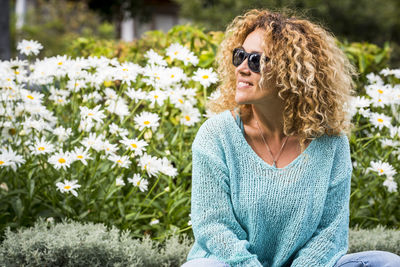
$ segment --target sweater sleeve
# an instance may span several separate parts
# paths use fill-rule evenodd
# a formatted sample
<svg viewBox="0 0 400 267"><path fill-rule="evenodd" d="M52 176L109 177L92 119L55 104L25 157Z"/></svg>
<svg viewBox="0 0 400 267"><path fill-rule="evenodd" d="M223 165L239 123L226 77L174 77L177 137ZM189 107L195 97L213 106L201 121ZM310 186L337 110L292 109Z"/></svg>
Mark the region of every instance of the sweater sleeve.
<svg viewBox="0 0 400 267"><path fill-rule="evenodd" d="M338 140L334 157L329 186L322 216L319 224L315 232L309 240L297 253L291 265L293 267L315 266L332 267L341 256L345 255L348 249L349 206L351 179L352 167L350 153L349 142L346 136L342 135L336 140Z"/></svg>
<svg viewBox="0 0 400 267"><path fill-rule="evenodd" d="M198 133L192 146L193 160L191 207L191 212L192 228L196 241L201 247L219 260L228 264L232 267L262 267L255 254L251 254L248 250L250 245L247 239L247 234L235 218L230 195L230 187L228 170L224 158L222 147L217 144L219 140L215 140L203 131L204 127Z"/></svg>

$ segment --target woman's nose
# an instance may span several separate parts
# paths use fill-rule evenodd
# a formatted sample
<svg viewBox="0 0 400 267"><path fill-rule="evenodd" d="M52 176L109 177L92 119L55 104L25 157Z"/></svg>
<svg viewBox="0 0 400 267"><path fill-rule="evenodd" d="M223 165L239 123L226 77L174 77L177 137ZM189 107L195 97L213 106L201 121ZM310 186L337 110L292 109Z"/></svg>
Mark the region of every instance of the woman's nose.
<svg viewBox="0 0 400 267"><path fill-rule="evenodd" d="M248 75L249 73L250 75L250 69L248 67L248 59L246 58L237 68L236 66L236 71L239 73Z"/></svg>

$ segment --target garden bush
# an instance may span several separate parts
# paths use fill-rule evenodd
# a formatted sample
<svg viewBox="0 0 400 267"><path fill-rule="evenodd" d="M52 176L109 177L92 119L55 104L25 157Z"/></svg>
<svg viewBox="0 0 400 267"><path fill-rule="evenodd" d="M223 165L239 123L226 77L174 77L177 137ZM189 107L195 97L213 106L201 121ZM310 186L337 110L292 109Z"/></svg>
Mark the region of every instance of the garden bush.
<svg viewBox="0 0 400 267"><path fill-rule="evenodd" d="M189 249L191 240L184 236L172 236L166 240L163 245L146 235L142 238L132 239L128 231L120 233L114 226L109 229L101 224L70 222L64 222L57 224L46 222L42 220L35 224L33 228L20 229L15 233L7 229L5 239L0 247L0 266L14 267L19 266L69 266L73 267L82 266L124 266L169 267L180 266L184 262Z"/></svg>
<svg viewBox="0 0 400 267"><path fill-rule="evenodd" d="M19 49L26 54L27 60L16 59L0 62L0 241L7 226L13 229L31 225L39 218L53 218L56 222L68 218L83 222L99 222L124 230L129 229L132 237L139 238L146 234L161 242L170 236L185 233L192 237L190 216L191 160L191 144L200 125L206 118L205 102L217 92L217 77L212 68L215 64L215 54L223 33L205 33L200 29L187 26L177 26L167 33L151 32L132 44L101 41L79 38L69 50L71 56L65 55L35 60L34 55L40 51L40 45L34 42L22 42ZM350 205L350 227L373 228L379 225L398 229L400 224L400 198L397 187L400 178L396 171L400 169L399 109L400 71L384 68L390 53L389 47L381 48L368 44L343 44L350 59L364 71L358 80L357 96L348 108L354 124L354 129L350 138L351 152L354 167Z"/></svg>
<svg viewBox="0 0 400 267"><path fill-rule="evenodd" d="M19 229L17 233L7 230L4 242L0 246L0 267L5 266L9 267L18 266L100 266L142 266L151 267L156 266L179 267L186 261L186 257L193 243L193 239L184 234L170 236L163 242L154 241L147 234L142 238L132 239L128 231L120 232L114 227L107 229L104 225L89 223L83 224L76 222L64 222L57 224L41 221L36 223L33 228ZM349 230L349 253L371 250L382 250L400 254L400 232L380 227L370 230L359 229Z"/></svg>

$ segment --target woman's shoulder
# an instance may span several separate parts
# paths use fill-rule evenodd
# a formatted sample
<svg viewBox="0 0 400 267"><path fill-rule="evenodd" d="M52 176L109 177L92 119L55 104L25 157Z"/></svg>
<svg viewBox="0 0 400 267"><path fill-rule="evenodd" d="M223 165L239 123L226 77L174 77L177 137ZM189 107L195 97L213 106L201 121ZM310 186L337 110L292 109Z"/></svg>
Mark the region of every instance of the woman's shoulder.
<svg viewBox="0 0 400 267"><path fill-rule="evenodd" d="M227 131L231 130L232 126L232 122L234 123L230 110L225 111L220 113L212 116L207 119L200 127L196 135L194 143L199 143L211 142L215 140L223 139L227 135Z"/></svg>

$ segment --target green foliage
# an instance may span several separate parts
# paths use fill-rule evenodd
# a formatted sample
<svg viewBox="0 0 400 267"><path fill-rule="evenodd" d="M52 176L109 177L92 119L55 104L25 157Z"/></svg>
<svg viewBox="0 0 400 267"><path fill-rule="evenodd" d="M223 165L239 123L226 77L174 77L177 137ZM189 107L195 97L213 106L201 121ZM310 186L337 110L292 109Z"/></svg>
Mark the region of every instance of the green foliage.
<svg viewBox="0 0 400 267"><path fill-rule="evenodd" d="M74 2L63 0L53 0L47 1L43 0L39 0L34 7L28 9L24 25L21 30L15 30L14 38L18 40L25 39L34 39L38 41L46 48L41 56L53 56L64 53L71 41L79 37L111 39L116 37L114 26L108 22L101 22L99 16L89 10L86 4L82 1Z"/></svg>
<svg viewBox="0 0 400 267"><path fill-rule="evenodd" d="M216 52L219 44L222 40L223 36L223 32L211 32L205 33L204 29L188 25L177 25L172 28L166 33L159 31L150 31L145 33L142 38L129 43L121 41L105 40L97 40L93 38L79 38L73 41L67 50L67 54L73 57L104 56L111 58L115 57L122 61L131 61L141 63L145 61L144 55L148 50L152 49L160 53L173 43L180 43L192 51L199 56L199 62L198 66L205 68L213 67Z"/></svg>
<svg viewBox="0 0 400 267"><path fill-rule="evenodd" d="M365 42L361 43L356 42L350 43L346 41L342 43L338 42L339 47L343 50L353 65L356 66L360 75L360 87L363 87L367 81L365 76L370 73L376 73L388 66L388 64L392 50L389 45L389 43L385 43L384 47L382 48L376 45Z"/></svg>
<svg viewBox="0 0 400 267"><path fill-rule="evenodd" d="M384 5L378 0L352 0L330 1L302 0L215 0L194 0L190 1L180 0L175 0L180 6L180 11L182 16L188 18L210 30L224 30L228 24L237 16L242 14L246 11L255 8L266 8L274 10L278 9L282 10L289 9L294 10L298 13L304 13L314 21L325 25L337 35L355 41L367 40L367 41L381 44L385 41L390 40L400 42L400 35L397 29L399 28L400 22L397 18L400 10L400 5L398 1L394 0L385 1Z"/></svg>
<svg viewBox="0 0 400 267"><path fill-rule="evenodd" d="M0 266L12 267L17 266L85 266L140 266L157 267L162 266L169 267L180 266L184 262L192 241L184 236L173 236L162 243L152 241L150 237L146 235L142 238L138 239L131 238L129 232L121 232L114 227L107 229L104 225L91 223L83 224L73 221L56 224L39 221L32 228L22 229L15 233L7 229L5 238L0 247Z"/></svg>
<svg viewBox="0 0 400 267"><path fill-rule="evenodd" d="M56 224L39 221L33 227L13 232L8 229L6 233L6 238L0 246L0 265L9 267L20 266L34 267L39 266L142 266L151 267L155 266L176 267L181 266L186 260L187 255L193 244L193 239L184 235L174 235L168 238L163 242L154 241L148 236L136 239L131 238L128 231L120 232L114 227L107 229L104 225L91 223L83 224L71 221ZM370 250L381 250L400 254L400 232L382 227L378 227L370 230L356 229L349 229L349 249L348 253L352 253Z"/></svg>

